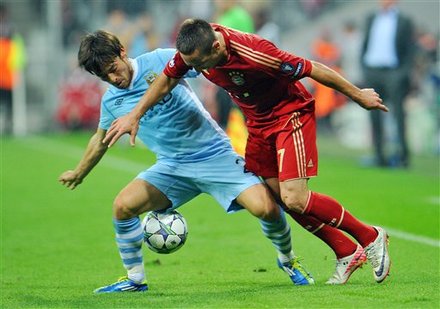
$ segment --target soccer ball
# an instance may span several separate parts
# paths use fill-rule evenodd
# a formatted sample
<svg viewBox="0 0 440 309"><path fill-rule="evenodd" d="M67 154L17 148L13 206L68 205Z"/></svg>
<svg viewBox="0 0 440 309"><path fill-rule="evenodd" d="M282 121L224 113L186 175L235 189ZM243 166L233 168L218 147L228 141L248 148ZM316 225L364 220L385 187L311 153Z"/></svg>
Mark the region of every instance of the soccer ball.
<svg viewBox="0 0 440 309"><path fill-rule="evenodd" d="M160 212L152 211L147 213L142 222L144 244L145 243L148 248L155 252L163 254L168 254L176 251L183 246L186 240L188 232L186 221L182 215L175 210L165 212Z"/></svg>

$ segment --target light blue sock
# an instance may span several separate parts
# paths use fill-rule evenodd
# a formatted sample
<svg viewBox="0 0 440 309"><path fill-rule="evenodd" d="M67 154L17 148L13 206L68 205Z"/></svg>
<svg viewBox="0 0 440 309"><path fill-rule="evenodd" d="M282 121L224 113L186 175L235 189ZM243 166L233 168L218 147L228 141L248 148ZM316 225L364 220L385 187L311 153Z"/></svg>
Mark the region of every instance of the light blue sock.
<svg viewBox="0 0 440 309"><path fill-rule="evenodd" d="M143 233L139 217L135 217L127 220L121 220L113 219L113 222L116 235L116 241L123 264L127 270L128 278L138 283L141 283L145 277L143 261L142 247L143 237Z"/></svg>
<svg viewBox="0 0 440 309"><path fill-rule="evenodd" d="M262 228L263 234L268 238L269 238L276 249L278 253L278 257L281 263L285 263L290 261L294 255L292 250L291 237L291 230L289 225L287 224L284 212L280 206L280 218L275 221L268 221L260 219L260 223Z"/></svg>

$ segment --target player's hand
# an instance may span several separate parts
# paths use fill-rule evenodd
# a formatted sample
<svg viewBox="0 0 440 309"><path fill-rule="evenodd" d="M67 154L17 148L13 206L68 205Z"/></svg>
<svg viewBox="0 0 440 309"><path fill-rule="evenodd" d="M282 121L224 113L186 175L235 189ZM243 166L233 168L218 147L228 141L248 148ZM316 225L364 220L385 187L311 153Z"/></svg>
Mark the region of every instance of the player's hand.
<svg viewBox="0 0 440 309"><path fill-rule="evenodd" d="M72 190L75 189L76 186L82 183L82 179L76 172L72 170L69 170L61 174L58 180L59 182L68 188Z"/></svg>
<svg viewBox="0 0 440 309"><path fill-rule="evenodd" d="M355 101L362 107L368 110L381 110L385 112L388 112L389 110L386 106L382 104L382 100L379 95L374 89L370 88L365 88L367 89L361 89L360 95Z"/></svg>
<svg viewBox="0 0 440 309"><path fill-rule="evenodd" d="M104 143L108 143L108 147L111 147L123 134L128 133L130 134L130 142L131 146L135 146L135 139L139 126L139 120L133 116L129 112L129 114L123 116L113 121L109 129L106 133L106 135L102 142Z"/></svg>

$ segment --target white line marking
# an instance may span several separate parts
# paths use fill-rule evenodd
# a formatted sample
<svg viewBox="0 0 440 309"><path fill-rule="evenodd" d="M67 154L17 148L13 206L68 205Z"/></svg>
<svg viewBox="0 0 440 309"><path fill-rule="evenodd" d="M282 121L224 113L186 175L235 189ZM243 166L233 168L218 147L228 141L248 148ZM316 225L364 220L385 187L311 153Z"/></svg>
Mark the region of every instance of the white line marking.
<svg viewBox="0 0 440 309"><path fill-rule="evenodd" d="M78 147L73 145L57 141L50 140L49 138L39 137L33 137L35 138L25 139L24 145L35 150L79 160L83 155L85 148ZM132 161L124 159L108 154L107 153L99 163L99 165L104 166L108 168L131 173L138 173L150 167L149 165L136 163ZM423 236L413 234L387 227L383 227L388 232L390 236L434 247L440 247L440 240Z"/></svg>
<svg viewBox="0 0 440 309"><path fill-rule="evenodd" d="M427 198L427 200L429 203L435 205L433 206L437 206L440 205L440 196L431 196Z"/></svg>
<svg viewBox="0 0 440 309"><path fill-rule="evenodd" d="M387 232L390 236L397 238L403 239L404 240L411 241L431 246L436 247L440 247L440 240L423 236L413 234L386 227L383 227Z"/></svg>
<svg viewBox="0 0 440 309"><path fill-rule="evenodd" d="M52 140L42 137L35 137L24 140L24 145L35 150L44 152L55 155L67 157L67 158L79 160L84 153L86 146L82 147L74 146L70 144ZM147 169L152 165L148 164L141 164L106 153L98 164L104 167L126 172L137 174L142 171Z"/></svg>

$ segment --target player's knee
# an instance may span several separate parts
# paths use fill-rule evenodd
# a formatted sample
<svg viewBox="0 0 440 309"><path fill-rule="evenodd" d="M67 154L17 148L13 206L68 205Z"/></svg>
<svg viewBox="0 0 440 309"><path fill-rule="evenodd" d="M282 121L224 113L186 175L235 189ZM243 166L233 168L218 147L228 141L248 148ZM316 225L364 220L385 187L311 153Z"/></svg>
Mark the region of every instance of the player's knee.
<svg viewBox="0 0 440 309"><path fill-rule="evenodd" d="M130 206L130 204L127 198L123 195L118 195L115 199L113 203L113 214L116 219L120 220L124 220L129 219L137 215L137 214L134 208Z"/></svg>
<svg viewBox="0 0 440 309"><path fill-rule="evenodd" d="M282 194L282 200L286 207L296 212L297 213L302 213L305 208L306 204L306 202L302 196L298 194Z"/></svg>
<svg viewBox="0 0 440 309"><path fill-rule="evenodd" d="M282 183L281 188L281 198L286 207L292 210L297 213L303 213L306 206L309 194L309 191L307 186L307 182L303 180L297 180L290 182L286 183Z"/></svg>
<svg viewBox="0 0 440 309"><path fill-rule="evenodd" d="M274 203L273 203L266 201L262 201L258 203L258 205L253 210L253 214L260 219L270 221L276 220L279 216L279 210L278 206Z"/></svg>

